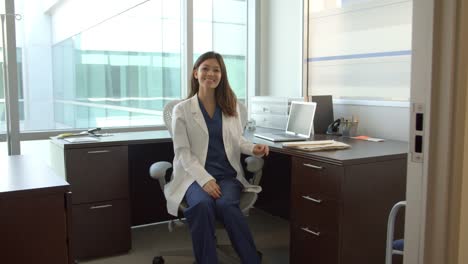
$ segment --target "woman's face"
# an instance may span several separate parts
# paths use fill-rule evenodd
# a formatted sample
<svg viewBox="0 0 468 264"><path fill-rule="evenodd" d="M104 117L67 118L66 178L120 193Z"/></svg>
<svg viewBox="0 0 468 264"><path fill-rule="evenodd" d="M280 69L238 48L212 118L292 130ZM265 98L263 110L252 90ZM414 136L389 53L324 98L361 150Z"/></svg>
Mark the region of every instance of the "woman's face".
<svg viewBox="0 0 468 264"><path fill-rule="evenodd" d="M215 58L211 58L206 60L202 62L198 68L194 72L194 78L197 79L200 86L200 88L211 89L215 89L219 84L222 76L221 72L221 68L218 62Z"/></svg>

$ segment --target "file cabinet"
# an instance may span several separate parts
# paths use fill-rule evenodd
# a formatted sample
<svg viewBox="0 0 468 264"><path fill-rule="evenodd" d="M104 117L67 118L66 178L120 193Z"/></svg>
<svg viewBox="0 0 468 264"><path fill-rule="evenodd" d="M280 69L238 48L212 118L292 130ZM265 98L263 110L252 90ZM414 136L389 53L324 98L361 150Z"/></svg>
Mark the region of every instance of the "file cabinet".
<svg viewBox="0 0 468 264"><path fill-rule="evenodd" d="M131 226L153 223L170 219L167 214L164 197L157 181L152 180L148 175L149 166L154 162L160 160L172 160L173 156L171 140L168 131L149 131L141 132L117 133L111 136L99 138L99 142L91 142L69 143L62 139L51 138L50 150L51 156L51 164L55 172L67 180L73 193L73 198L71 202L72 234L71 238L74 258L80 260L113 255L128 252L131 248Z"/></svg>
<svg viewBox="0 0 468 264"><path fill-rule="evenodd" d="M59 153L54 154L63 159L65 177L70 184L73 195L72 204L72 226L73 254L75 259L82 259L112 255L128 251L131 247L129 187L128 172L128 155L127 146L107 146L93 147L93 145L81 145L83 147L64 149L53 146Z"/></svg>
<svg viewBox="0 0 468 264"><path fill-rule="evenodd" d="M341 264L378 263L383 261L385 254L386 222L389 210L395 201L401 200L404 196L404 186L406 170L406 159L384 160L368 160L358 161L354 164L341 164L332 160L328 162L311 158L292 157L291 185L290 246L290 263Z"/></svg>

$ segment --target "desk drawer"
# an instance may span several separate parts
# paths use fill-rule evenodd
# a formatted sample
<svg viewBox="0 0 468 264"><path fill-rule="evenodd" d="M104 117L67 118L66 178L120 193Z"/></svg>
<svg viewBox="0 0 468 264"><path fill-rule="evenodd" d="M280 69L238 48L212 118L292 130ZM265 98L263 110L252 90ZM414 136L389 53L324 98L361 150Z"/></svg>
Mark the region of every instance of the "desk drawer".
<svg viewBox="0 0 468 264"><path fill-rule="evenodd" d="M291 217L292 223L302 227L306 227L317 232L339 232L340 212L340 206L338 202L339 201L327 199L317 200L305 195L301 196L294 195L291 200Z"/></svg>
<svg viewBox="0 0 468 264"><path fill-rule="evenodd" d="M128 251L131 247L129 200L115 200L98 203L94 203L78 205L74 205L72 209L72 242L74 258L79 259L94 257L107 256Z"/></svg>
<svg viewBox="0 0 468 264"><path fill-rule="evenodd" d="M299 158L294 157L292 161L292 195L303 196L307 196L319 200L323 200L326 198L340 200L341 198L341 185L344 172L343 167L307 159Z"/></svg>
<svg viewBox="0 0 468 264"><path fill-rule="evenodd" d="M303 227L292 224L291 226L290 263L299 264L308 264L312 263L317 264L339 264L339 240L338 233L328 232L316 232L305 227Z"/></svg>
<svg viewBox="0 0 468 264"><path fill-rule="evenodd" d="M129 197L128 172L128 157L127 146L115 146L111 147L88 148L67 150L66 159L66 169L67 181L70 183L73 195L72 202L74 204L89 203L117 199L125 199Z"/></svg>

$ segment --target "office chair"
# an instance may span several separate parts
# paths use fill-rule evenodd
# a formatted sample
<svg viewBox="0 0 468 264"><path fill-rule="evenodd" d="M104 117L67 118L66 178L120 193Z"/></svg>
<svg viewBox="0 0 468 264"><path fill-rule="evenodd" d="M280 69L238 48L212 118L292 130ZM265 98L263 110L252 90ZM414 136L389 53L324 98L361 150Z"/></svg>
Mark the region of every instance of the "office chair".
<svg viewBox="0 0 468 264"><path fill-rule="evenodd" d="M160 161L151 165L149 172L151 177L159 181L159 185L163 191L165 184L171 180L171 172L172 164L165 161ZM260 158L250 156L245 159L246 167L245 169L252 174L252 178L248 180L251 184L256 185L260 182L264 161ZM250 208L252 208L258 197L257 193L249 192L242 192L241 194L239 206L244 215L248 216ZM239 263L239 259L228 254L230 246L217 244L218 259L223 263ZM164 252L153 259L153 264L164 264L164 256L189 256L193 255L191 248L186 250L180 250L168 252ZM168 103L164 108L163 113L163 117L166 127L171 135L172 136L171 126L173 107L182 100L176 100ZM171 233L176 225L182 225L184 222L181 215L182 211L187 208L187 204L183 200L179 207L179 219L168 221L168 228ZM240 113L241 122L244 129L247 122L247 111L244 105L238 102ZM223 227L221 223L217 222L217 229L218 229ZM258 252L261 258L261 252Z"/></svg>
<svg viewBox="0 0 468 264"><path fill-rule="evenodd" d="M397 214L400 208L406 206L406 201L400 201L393 206L390 212L388 220L387 229L386 253L386 255L385 264L392 264L392 256L395 255L403 255L404 243L404 239L394 240L394 228Z"/></svg>

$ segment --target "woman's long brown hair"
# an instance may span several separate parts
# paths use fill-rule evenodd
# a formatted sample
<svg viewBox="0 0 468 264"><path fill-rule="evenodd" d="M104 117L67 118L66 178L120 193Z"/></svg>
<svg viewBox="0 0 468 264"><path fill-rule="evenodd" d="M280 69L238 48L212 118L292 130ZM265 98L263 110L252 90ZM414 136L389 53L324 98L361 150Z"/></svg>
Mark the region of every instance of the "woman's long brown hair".
<svg viewBox="0 0 468 264"><path fill-rule="evenodd" d="M193 71L196 71L203 62L208 59L216 59L220 65L221 71L221 79L218 86L215 90L215 98L217 103L221 109L224 114L228 116L236 116L237 114L236 108L237 100L236 96L232 90L228 80L226 68L223 58L220 54L212 51L203 54L197 59L193 67L192 75L191 80L191 90L188 99L198 93L199 89L199 84L198 80L194 76Z"/></svg>

